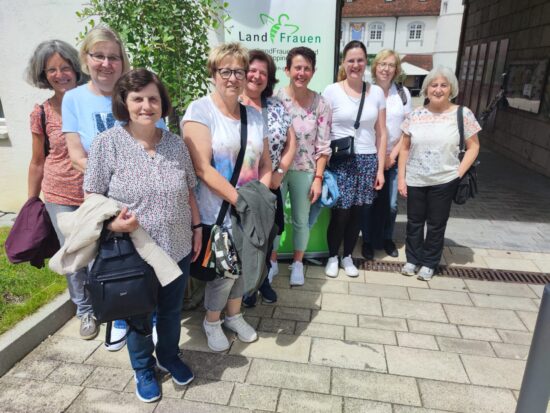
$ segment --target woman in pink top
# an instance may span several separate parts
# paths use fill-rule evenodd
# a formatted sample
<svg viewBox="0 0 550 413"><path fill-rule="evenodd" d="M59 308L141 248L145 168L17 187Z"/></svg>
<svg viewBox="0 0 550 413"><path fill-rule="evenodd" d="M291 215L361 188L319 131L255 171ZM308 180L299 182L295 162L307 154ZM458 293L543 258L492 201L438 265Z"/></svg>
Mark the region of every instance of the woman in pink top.
<svg viewBox="0 0 550 413"><path fill-rule="evenodd" d="M32 136L32 155L28 176L28 198L39 196L42 190L47 209L61 245L65 241L57 225L58 213L74 211L83 202L83 175L72 167L64 137L61 131L61 103L66 91L74 88L84 80L81 70L77 50L67 43L60 40L50 40L39 44L29 62L27 69L27 80L30 84L39 88L53 90L54 94L41 105L36 104L30 115L30 121ZM77 308L77 315L81 320L80 334L83 339L93 339L97 334L98 330L93 322L91 304L85 293L81 279L85 276L85 272L80 271L76 273L67 275L68 285L71 298ZM46 156L45 144L49 142L49 152Z"/></svg>

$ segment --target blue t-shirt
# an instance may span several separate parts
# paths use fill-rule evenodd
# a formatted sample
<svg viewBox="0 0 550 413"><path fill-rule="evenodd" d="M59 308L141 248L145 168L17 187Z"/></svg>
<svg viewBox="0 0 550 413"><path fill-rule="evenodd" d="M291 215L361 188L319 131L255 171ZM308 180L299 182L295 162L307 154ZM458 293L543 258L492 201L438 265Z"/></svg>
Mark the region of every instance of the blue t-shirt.
<svg viewBox="0 0 550 413"><path fill-rule="evenodd" d="M87 83L65 93L62 103L62 133L71 132L78 133L84 150L88 153L93 140L96 136L120 122L116 121L112 113L112 100L110 96L97 95L91 92ZM164 121L161 119L157 122L156 126L163 129L167 129Z"/></svg>

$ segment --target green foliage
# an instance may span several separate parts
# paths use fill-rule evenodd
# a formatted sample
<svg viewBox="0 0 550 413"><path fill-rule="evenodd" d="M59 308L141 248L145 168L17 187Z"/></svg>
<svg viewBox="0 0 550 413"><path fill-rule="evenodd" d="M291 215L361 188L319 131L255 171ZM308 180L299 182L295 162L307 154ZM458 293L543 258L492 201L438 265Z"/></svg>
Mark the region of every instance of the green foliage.
<svg viewBox="0 0 550 413"><path fill-rule="evenodd" d="M129 53L133 67L145 67L157 73L168 89L175 112L181 114L191 101L205 95L208 89L208 77L206 71L206 61L209 49L208 42L208 30L216 29L228 18L226 12L227 3L221 3L216 0L91 0L77 15L81 20L90 19L83 32L79 35L81 40L96 23L95 18L108 25L119 33Z"/></svg>
<svg viewBox="0 0 550 413"><path fill-rule="evenodd" d="M34 312L39 308L50 301L66 289L67 284L65 277L57 274L46 268L38 269L26 263L14 265L9 262L5 254L4 244L10 229L6 227L0 227L0 335L6 331L15 324Z"/></svg>

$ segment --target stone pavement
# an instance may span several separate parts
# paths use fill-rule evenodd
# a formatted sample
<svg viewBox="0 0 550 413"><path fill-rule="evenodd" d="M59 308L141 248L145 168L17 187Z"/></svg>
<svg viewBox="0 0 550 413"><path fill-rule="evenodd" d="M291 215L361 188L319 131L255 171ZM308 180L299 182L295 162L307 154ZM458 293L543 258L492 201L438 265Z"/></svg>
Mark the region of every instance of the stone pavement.
<svg viewBox="0 0 550 413"><path fill-rule="evenodd" d="M326 279L321 266L307 266L305 286L289 289L288 268L284 268L274 282L280 298L275 305L261 305L244 311L246 319L258 329L260 338L256 343L244 344L235 338L229 351L218 355L208 350L201 325L204 314L200 309L183 313L181 346L184 360L190 364L196 376L191 385L180 387L164 377L162 401L151 404L142 403L135 397L132 372L126 350L111 354L103 348L101 334L96 340L85 341L78 339L78 320L74 319L40 345L0 380L0 410L4 412L238 412L242 411L416 413L459 412L514 412L543 286L476 281L437 277L428 283L393 273L380 273L362 270L358 278L348 278L342 271L336 279ZM533 255L516 252L518 260L530 260ZM503 251L487 250L482 257L490 257ZM550 261L550 254L540 254L541 259Z"/></svg>

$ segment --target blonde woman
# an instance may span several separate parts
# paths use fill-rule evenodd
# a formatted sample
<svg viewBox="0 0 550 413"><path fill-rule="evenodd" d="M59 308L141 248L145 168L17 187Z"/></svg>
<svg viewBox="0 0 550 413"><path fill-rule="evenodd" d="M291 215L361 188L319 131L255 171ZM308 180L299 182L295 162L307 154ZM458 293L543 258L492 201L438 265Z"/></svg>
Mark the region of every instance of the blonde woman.
<svg viewBox="0 0 550 413"><path fill-rule="evenodd" d="M79 54L81 64L83 72L90 76L90 81L83 85L69 91L65 94L62 104L62 130L64 134L73 168L81 172L85 172L87 164L88 153L93 141L98 134L114 126L115 122L112 112L112 94L115 84L122 75L130 69L129 61L123 45L118 35L111 29L104 25L100 25L88 32L82 43ZM126 333L126 323L118 319L113 325L111 336L112 341L117 341L123 338ZM111 351L117 351L125 345L125 340L105 347ZM84 278L79 282L84 283Z"/></svg>
<svg viewBox="0 0 550 413"><path fill-rule="evenodd" d="M372 80L383 90L386 102L386 116L387 144L384 167L384 175L385 185L378 193L378 197L374 200L373 205L363 222L363 241L362 252L366 259L372 259L374 255L373 248L384 249L389 256L398 257L398 252L393 237L394 230L397 213L397 160L401 144L401 125L406 116L412 111L411 95L408 89L395 81L402 75L401 62L398 54L394 50L384 49L377 54L371 66Z"/></svg>

